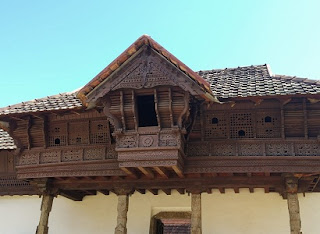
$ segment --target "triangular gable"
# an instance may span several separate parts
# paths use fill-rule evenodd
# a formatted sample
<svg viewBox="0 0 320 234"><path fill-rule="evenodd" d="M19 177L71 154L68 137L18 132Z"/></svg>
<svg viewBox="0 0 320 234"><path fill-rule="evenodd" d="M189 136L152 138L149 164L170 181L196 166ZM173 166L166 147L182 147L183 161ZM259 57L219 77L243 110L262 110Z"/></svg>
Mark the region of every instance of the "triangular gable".
<svg viewBox="0 0 320 234"><path fill-rule="evenodd" d="M121 88L148 88L164 84L168 85L179 86L192 94L200 97L207 101L216 101L216 99L211 92L209 83L196 73L189 68L147 35L143 35L138 39L125 51L78 92L77 97L81 99L82 103L87 106L91 106L98 98L103 96L110 91Z"/></svg>

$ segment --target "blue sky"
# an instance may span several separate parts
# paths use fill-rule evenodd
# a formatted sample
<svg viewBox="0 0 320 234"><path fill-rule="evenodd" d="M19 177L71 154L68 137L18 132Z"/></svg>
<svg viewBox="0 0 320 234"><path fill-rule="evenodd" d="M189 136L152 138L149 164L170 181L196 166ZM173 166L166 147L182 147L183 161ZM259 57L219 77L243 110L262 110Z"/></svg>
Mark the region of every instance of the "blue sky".
<svg viewBox="0 0 320 234"><path fill-rule="evenodd" d="M237 1L224 0L198 1L180 1L176 0L166 1L80 1L21 1L0 1L0 107L41 97L74 90L84 85L90 80L139 37L143 34L149 35L193 70L200 70L270 63L273 73L320 79L320 1L259 0Z"/></svg>

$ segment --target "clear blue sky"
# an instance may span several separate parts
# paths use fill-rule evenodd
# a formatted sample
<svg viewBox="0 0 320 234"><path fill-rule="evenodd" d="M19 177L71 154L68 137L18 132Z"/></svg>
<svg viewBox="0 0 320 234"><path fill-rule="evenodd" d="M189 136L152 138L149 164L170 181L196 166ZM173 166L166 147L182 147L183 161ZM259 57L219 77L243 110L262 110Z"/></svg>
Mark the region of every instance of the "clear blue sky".
<svg viewBox="0 0 320 234"><path fill-rule="evenodd" d="M180 1L176 0L166 1L79 1L44 1L36 0L28 1L22 0L8 1L0 0L0 106L4 106L62 92L71 91L83 86L122 52L142 34L147 34L195 71L200 70L270 63L273 72L277 74L293 75L315 79L320 79L320 1L265 0L239 1L218 0L199 1Z"/></svg>

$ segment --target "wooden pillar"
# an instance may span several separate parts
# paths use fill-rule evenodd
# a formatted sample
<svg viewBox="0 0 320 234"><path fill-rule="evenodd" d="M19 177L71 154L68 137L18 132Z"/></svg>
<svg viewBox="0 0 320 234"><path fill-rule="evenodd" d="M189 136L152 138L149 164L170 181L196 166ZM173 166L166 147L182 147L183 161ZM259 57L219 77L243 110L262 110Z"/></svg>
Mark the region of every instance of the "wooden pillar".
<svg viewBox="0 0 320 234"><path fill-rule="evenodd" d="M118 189L114 191L118 194L117 216L117 225L115 229L115 234L127 234L127 216L129 201L129 195L132 191L132 189Z"/></svg>
<svg viewBox="0 0 320 234"><path fill-rule="evenodd" d="M53 200L54 196L50 194L45 194L42 196L41 213L39 224L37 227L37 229L36 234L48 234L48 225L49 215L52 208Z"/></svg>
<svg viewBox="0 0 320 234"><path fill-rule="evenodd" d="M300 212L298 196L297 192L298 186L298 179L294 177L288 177L290 178L286 178L286 183L287 201L289 214L290 220L290 226L291 234L302 234L301 229L301 223Z"/></svg>
<svg viewBox="0 0 320 234"><path fill-rule="evenodd" d="M201 222L202 224L201 217L201 193L192 193L191 196L191 234L202 234L202 227Z"/></svg>

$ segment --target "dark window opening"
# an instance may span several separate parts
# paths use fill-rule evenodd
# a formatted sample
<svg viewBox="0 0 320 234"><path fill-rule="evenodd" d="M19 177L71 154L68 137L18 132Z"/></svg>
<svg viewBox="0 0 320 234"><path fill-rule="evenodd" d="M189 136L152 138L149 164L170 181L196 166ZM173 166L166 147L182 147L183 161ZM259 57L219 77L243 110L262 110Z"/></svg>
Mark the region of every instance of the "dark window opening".
<svg viewBox="0 0 320 234"><path fill-rule="evenodd" d="M214 124L218 124L219 121L218 118L214 117L213 119L212 117L211 123Z"/></svg>
<svg viewBox="0 0 320 234"><path fill-rule="evenodd" d="M80 144L82 139L80 138L82 137L77 137L76 139L76 143L79 143Z"/></svg>
<svg viewBox="0 0 320 234"><path fill-rule="evenodd" d="M166 234L177 233L190 234L191 232L191 224L190 220L180 219L160 219L162 220L157 220L156 234Z"/></svg>
<svg viewBox="0 0 320 234"><path fill-rule="evenodd" d="M266 116L265 119L266 124L268 122L272 122L272 118L270 116Z"/></svg>
<svg viewBox="0 0 320 234"><path fill-rule="evenodd" d="M60 139L58 138L57 137L54 141L55 145L60 145Z"/></svg>
<svg viewBox="0 0 320 234"><path fill-rule="evenodd" d="M158 125L156 113L155 108L154 95L148 95L144 96L137 96L138 118L139 116L139 127L156 126Z"/></svg>
<svg viewBox="0 0 320 234"><path fill-rule="evenodd" d="M238 132L238 136L242 137L240 136L245 136L245 131L244 130L241 130Z"/></svg>

